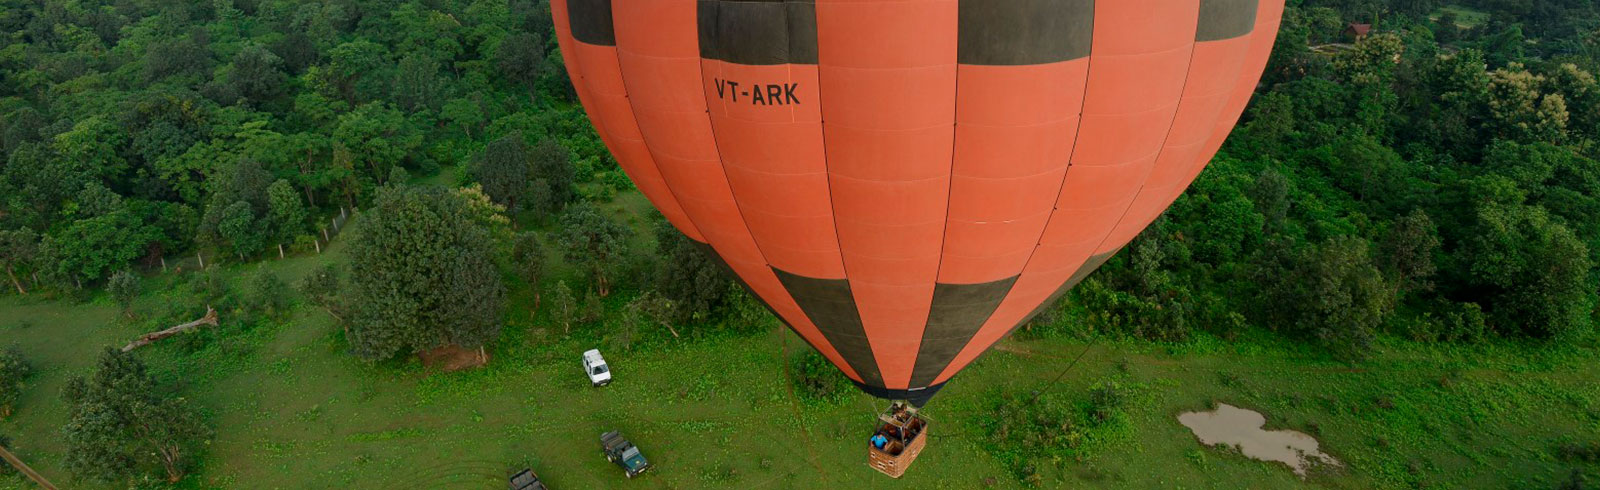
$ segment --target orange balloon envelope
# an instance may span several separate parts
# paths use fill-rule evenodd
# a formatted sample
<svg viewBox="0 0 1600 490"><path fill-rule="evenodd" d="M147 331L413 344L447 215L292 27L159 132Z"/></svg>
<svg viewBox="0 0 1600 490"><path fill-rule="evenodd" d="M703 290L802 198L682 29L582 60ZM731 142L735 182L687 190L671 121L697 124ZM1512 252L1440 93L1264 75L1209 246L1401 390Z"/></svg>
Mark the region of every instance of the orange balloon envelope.
<svg viewBox="0 0 1600 490"><path fill-rule="evenodd" d="M633 182L675 227L719 257L772 311L869 394L922 403L980 354L1080 281L1156 219L1205 167L1237 120L1262 74L1283 12L1283 0L551 0L564 63L592 123Z"/></svg>

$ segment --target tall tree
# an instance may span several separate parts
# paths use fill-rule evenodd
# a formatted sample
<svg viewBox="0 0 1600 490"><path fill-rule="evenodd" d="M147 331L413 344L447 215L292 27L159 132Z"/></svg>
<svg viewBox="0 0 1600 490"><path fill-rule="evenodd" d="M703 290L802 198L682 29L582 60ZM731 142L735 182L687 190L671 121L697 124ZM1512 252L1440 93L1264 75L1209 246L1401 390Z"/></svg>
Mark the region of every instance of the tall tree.
<svg viewBox="0 0 1600 490"><path fill-rule="evenodd" d="M551 315L554 321L563 327L563 333L570 333L570 329L573 323L578 320L579 314L578 310L579 306L572 290L567 284L565 279L557 282L552 295Z"/></svg>
<svg viewBox="0 0 1600 490"><path fill-rule="evenodd" d="M608 296L610 269L621 259L627 248L627 243L631 230L609 218L594 206L585 202L569 207L562 217L560 241L564 248L563 252L567 260L588 272L600 296Z"/></svg>
<svg viewBox="0 0 1600 490"><path fill-rule="evenodd" d="M453 344L468 348L480 348L500 334L504 292L493 256L494 245L491 232L481 222L468 199L460 193L433 186L379 187L373 207L359 217L360 232L350 246L351 268L362 272L351 277L348 302L354 309L351 321L351 344L356 355L366 359L386 359L401 353L417 352Z"/></svg>
<svg viewBox="0 0 1600 490"><path fill-rule="evenodd" d="M67 448L66 468L78 476L103 482L131 477L159 466L169 482L176 483L184 476L203 442L212 433L185 399L166 397L141 361L131 355L114 348L106 348L100 355L95 370L88 378L76 377L69 380L62 395L69 406L68 422L62 431Z"/></svg>
<svg viewBox="0 0 1600 490"><path fill-rule="evenodd" d="M550 207L542 212L554 214L578 197L574 182L576 173L571 160L571 152L564 146L552 139L545 138L532 148L533 170L533 177L543 182Z"/></svg>
<svg viewBox="0 0 1600 490"><path fill-rule="evenodd" d="M414 53L402 58L397 67L392 85L392 99L397 106L408 111L417 111L423 109L439 109L446 82L439 76L439 62L427 55Z"/></svg>
<svg viewBox="0 0 1600 490"><path fill-rule="evenodd" d="M1397 289L1402 292L1431 290L1433 286L1431 279L1437 269L1435 256L1438 252L1441 244L1437 229L1427 214L1420 208L1394 221L1380 245L1383 269L1388 273Z"/></svg>
<svg viewBox="0 0 1600 490"><path fill-rule="evenodd" d="M291 242L299 235L305 231L308 214L301 200L300 196L287 180L279 179L268 188L268 208L267 221L270 225L272 232L272 238L277 244L282 255L282 244Z"/></svg>
<svg viewBox="0 0 1600 490"><path fill-rule="evenodd" d="M283 59L262 45L252 43L247 45L236 53L226 75L225 82L233 95L256 104L268 101L280 95L286 86L288 77L282 72Z"/></svg>
<svg viewBox="0 0 1600 490"><path fill-rule="evenodd" d="M383 46L365 39L357 39L337 46L328 51L328 63L310 67L305 76L308 85L326 98L339 99L352 106L385 94L384 86L388 67L392 66L386 55L387 51Z"/></svg>
<svg viewBox="0 0 1600 490"><path fill-rule="evenodd" d="M655 228L657 253L660 257L656 289L673 307L671 321L682 321L710 318L721 313L727 304L732 282L709 248L690 240L664 219L656 219Z"/></svg>
<svg viewBox="0 0 1600 490"><path fill-rule="evenodd" d="M490 142L471 167L472 178L482 185L484 191L496 204L500 204L513 213L521 209L524 199L530 189L530 155L519 134L513 134Z"/></svg>
<svg viewBox="0 0 1600 490"><path fill-rule="evenodd" d="M533 310L537 310L540 305L541 295L541 289L539 283L543 276L545 267L544 250L537 233L531 231L517 234L514 240L511 257L516 274L533 290L535 300Z"/></svg>
<svg viewBox="0 0 1600 490"><path fill-rule="evenodd" d="M131 271L125 269L112 275L107 285L107 291L119 307L124 315L132 317L132 306L134 301L140 293L141 285L139 276Z"/></svg>
<svg viewBox="0 0 1600 490"><path fill-rule="evenodd" d="M1310 334L1338 357L1349 360L1363 359L1369 355L1377 328L1388 318L1394 307L1394 294L1370 259L1369 242L1358 237L1341 236L1324 243L1305 257L1295 276L1295 281L1301 284L1292 303L1300 308L1299 328Z"/></svg>
<svg viewBox="0 0 1600 490"><path fill-rule="evenodd" d="M1471 285L1486 295L1484 303L1497 330L1548 338L1568 334L1581 334L1589 330L1590 322L1588 315L1594 295L1587 284L1592 265L1588 247L1574 235L1570 229L1550 217L1542 207L1489 203L1480 208L1461 257L1467 263Z"/></svg>
<svg viewBox="0 0 1600 490"><path fill-rule="evenodd" d="M19 294L24 295L28 293L17 275L17 268L26 267L37 260L39 239L36 233L27 228L11 230L0 230L0 263L4 268L11 283Z"/></svg>
<svg viewBox="0 0 1600 490"><path fill-rule="evenodd" d="M260 251L268 237L268 230L262 229L261 224L248 202L238 201L225 208L216 227L220 237L228 243L230 249L242 260Z"/></svg>
<svg viewBox="0 0 1600 490"><path fill-rule="evenodd" d="M537 98L536 83L547 69L545 50L545 40L536 33L517 32L501 40L495 55L495 62L500 71L506 78L523 86L529 91L530 97Z"/></svg>

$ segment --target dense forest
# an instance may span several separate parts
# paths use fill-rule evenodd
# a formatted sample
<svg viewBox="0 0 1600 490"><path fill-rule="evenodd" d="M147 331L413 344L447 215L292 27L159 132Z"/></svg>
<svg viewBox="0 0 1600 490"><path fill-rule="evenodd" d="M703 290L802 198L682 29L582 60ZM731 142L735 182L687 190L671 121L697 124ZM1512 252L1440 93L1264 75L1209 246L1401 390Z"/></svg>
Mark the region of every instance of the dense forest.
<svg viewBox="0 0 1600 490"><path fill-rule="evenodd" d="M1589 334L1596 302L1595 254L1600 254L1600 83L1600 7L1581 1L1469 1L1473 19L1431 1L1292 1L1260 93L1211 169L1161 221L1067 299L1064 311L1093 316L1095 328L1172 341L1201 329L1229 335L1252 324L1320 342L1344 357L1359 358L1380 332L1417 340L1470 341L1496 337L1570 338ZM549 223L568 201L605 198L630 186L577 108L553 41L547 6L533 0L457 2L376 1L34 2L7 0L0 17L0 107L4 164L0 169L0 254L13 290L66 292L95 287L118 271L176 254L211 253L219 260L264 258L280 245L299 252L312 247L321 217L344 206L370 206L383 184L456 166L519 223ZM720 283L688 302L702 309L724 303ZM1045 315L1041 330L1083 325L1077 315ZM692 269L665 274L692 281L707 261L677 260ZM1373 33L1350 45L1354 22L1375 23ZM692 257L692 247L675 247L668 232L662 250ZM592 289L606 291L606 275L597 270Z"/></svg>
<svg viewBox="0 0 1600 490"><path fill-rule="evenodd" d="M1082 314L1042 320L1055 329L1092 327L1151 339L1180 340L1202 329L1230 338L1249 326L1264 327L1325 346L1333 354L1353 361L1367 355L1380 337L1425 341L1471 342L1502 338L1568 341L1592 338L1596 300L1595 261L1600 254L1600 111L1600 6L1588 1L1469 1L1484 18L1465 19L1434 1L1291 2L1260 92L1210 168L1161 220L1067 298L1064 311ZM1351 46L1349 23L1376 22L1370 34Z"/></svg>
<svg viewBox="0 0 1600 490"><path fill-rule="evenodd" d="M211 253L219 260L264 258L279 245L302 252L314 243L321 217L344 206L370 206L384 184L461 165L463 184L475 184L518 223L551 223L568 201L608 198L628 184L577 108L553 41L547 6L533 0L456 2L385 1L41 2L6 0L0 20L0 114L4 114L0 176L0 256L15 293L39 289L65 293L95 287L118 271L175 254ZM1261 92L1207 175L1162 220L1071 296L1066 309L1094 317L1091 326L1153 339L1180 340L1199 328L1229 335L1251 324L1321 342L1340 355L1359 358L1380 332L1417 340L1470 341L1498 337L1549 339L1587 336L1593 323L1600 238L1600 83L1600 7L1581 1L1483 1L1467 3L1477 19L1428 1L1291 2ZM718 283L692 302L701 309L725 302ZM1076 316L1046 315L1042 330L1083 324ZM1371 34L1351 45L1351 22L1376 23ZM693 256L666 234L663 251ZM607 292L606 275L597 268L591 289ZM690 269L666 275L692 281L699 274Z"/></svg>
<svg viewBox="0 0 1600 490"><path fill-rule="evenodd" d="M568 168L543 173L545 204L511 202L514 208L544 213L571 191L571 183L601 179L622 188L627 180L606 175L616 167L574 103L553 40L548 10L534 2L271 2L5 2L0 9L0 112L3 116L0 228L5 234L3 259L13 289L20 294L33 287L86 288L133 264L153 264L164 255L205 251L249 261L280 245L310 249L317 219L330 210L372 202L374 189L400 173L431 174L503 149L538 151ZM527 177L522 174L485 176L485 180Z"/></svg>

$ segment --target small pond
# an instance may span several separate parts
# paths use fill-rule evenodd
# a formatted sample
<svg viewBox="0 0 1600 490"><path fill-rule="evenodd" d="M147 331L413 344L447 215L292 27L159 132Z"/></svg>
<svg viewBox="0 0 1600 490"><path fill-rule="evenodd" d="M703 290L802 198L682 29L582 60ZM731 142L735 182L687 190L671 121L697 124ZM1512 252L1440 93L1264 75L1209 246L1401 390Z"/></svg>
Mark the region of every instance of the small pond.
<svg viewBox="0 0 1600 490"><path fill-rule="evenodd" d="M1215 410L1207 412L1189 412L1181 414L1178 418L1180 422L1191 430L1204 445L1213 446L1220 444L1236 447L1246 456L1259 460L1281 462L1291 467L1297 474L1304 476L1313 462L1335 466L1341 465L1337 460L1319 450L1319 443L1315 438L1300 432L1288 430L1263 430L1266 418L1258 412L1220 403Z"/></svg>

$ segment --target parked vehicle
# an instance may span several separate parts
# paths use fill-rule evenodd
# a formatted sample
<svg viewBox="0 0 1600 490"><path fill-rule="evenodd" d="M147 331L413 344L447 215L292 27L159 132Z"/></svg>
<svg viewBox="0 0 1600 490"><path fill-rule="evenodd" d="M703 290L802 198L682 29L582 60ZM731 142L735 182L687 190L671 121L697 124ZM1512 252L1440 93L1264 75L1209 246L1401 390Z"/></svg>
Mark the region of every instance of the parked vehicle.
<svg viewBox="0 0 1600 490"><path fill-rule="evenodd" d="M536 474L530 469L524 469L511 477L509 481L509 490L548 490L548 488L541 482Z"/></svg>
<svg viewBox="0 0 1600 490"><path fill-rule="evenodd" d="M651 466L640 450L617 431L611 431L603 434L600 439L603 451L608 460L624 469L628 478L632 478L648 470Z"/></svg>
<svg viewBox="0 0 1600 490"><path fill-rule="evenodd" d="M609 367L606 362L597 349L592 349L583 353L583 367L593 386L599 387L607 385L611 381L612 377Z"/></svg>

